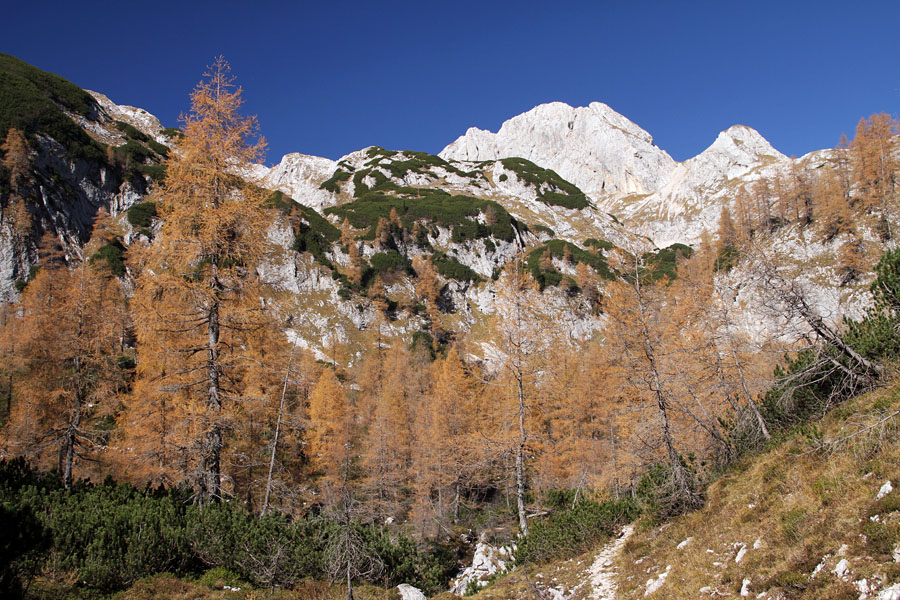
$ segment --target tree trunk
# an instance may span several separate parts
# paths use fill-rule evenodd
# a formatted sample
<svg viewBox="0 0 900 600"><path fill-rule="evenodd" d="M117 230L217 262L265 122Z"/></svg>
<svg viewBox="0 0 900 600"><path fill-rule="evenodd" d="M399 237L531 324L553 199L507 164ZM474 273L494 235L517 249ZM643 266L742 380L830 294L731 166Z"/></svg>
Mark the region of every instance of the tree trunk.
<svg viewBox="0 0 900 600"><path fill-rule="evenodd" d="M748 404L756 420L762 434L766 440L770 440L771 436L766 423L756 403L747 387L744 372L733 345L731 345L731 352L734 364L738 371L742 389Z"/></svg>
<svg viewBox="0 0 900 600"><path fill-rule="evenodd" d="M292 360L295 347L292 343L290 351L288 364L284 379L276 425L270 457L263 504L261 511L261 516L265 516L269 506L270 497L273 473L276 455L280 432L280 428L283 416L287 385L289 380L289 375L292 364Z"/></svg>
<svg viewBox="0 0 900 600"><path fill-rule="evenodd" d="M73 421L67 427L64 439L62 476L64 488L69 490L73 481L73 469L75 450L75 435L81 419L80 407L76 409Z"/></svg>
<svg viewBox="0 0 900 600"><path fill-rule="evenodd" d="M525 404L524 391L521 370L517 369L516 376L517 380L518 410L519 442L517 446L515 467L517 508L519 521L520 535L524 536L528 536L528 526L525 508L525 482L524 463L527 439L527 434L525 426Z"/></svg>
<svg viewBox="0 0 900 600"><path fill-rule="evenodd" d="M648 315L640 279L640 275L636 264L635 275L635 288L643 345L643 351L649 367L651 379L650 387L656 398L663 439L665 445L672 474L672 482L674 486L671 499L676 513L681 513L683 508L694 508L697 504L693 483L683 464L679 453L676 448L669 421L668 410L669 402L663 387L655 350L648 327Z"/></svg>
<svg viewBox="0 0 900 600"><path fill-rule="evenodd" d="M219 303L215 300L209 309L207 334L208 344L207 376L208 382L207 411L212 422L206 436L204 452L202 459L202 493L204 497L200 501L218 501L221 496L221 453L223 446L223 435L219 417L222 407L220 383L218 344L220 332L219 325ZM218 281L214 278L215 284L218 288Z"/></svg>

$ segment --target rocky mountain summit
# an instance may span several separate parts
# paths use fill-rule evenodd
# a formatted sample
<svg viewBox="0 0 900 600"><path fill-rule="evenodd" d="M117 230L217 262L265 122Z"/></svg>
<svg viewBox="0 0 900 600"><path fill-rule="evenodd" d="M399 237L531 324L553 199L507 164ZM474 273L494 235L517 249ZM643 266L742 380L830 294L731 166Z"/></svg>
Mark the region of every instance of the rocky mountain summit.
<svg viewBox="0 0 900 600"><path fill-rule="evenodd" d="M493 160L516 156L527 158L542 167L554 170L583 189L601 209L615 215L636 231L648 236L660 247L676 242L694 244L704 228L714 231L723 200L731 200L738 184L773 175L780 169L789 168L790 160L771 146L758 132L746 126L736 125L721 133L704 152L682 163L676 162L663 150L654 145L650 134L603 103L577 108L557 102L539 106L504 123L496 134L473 127L439 153L442 158L460 160Z"/></svg>
<svg viewBox="0 0 900 600"><path fill-rule="evenodd" d="M517 156L554 170L595 198L633 194L647 194L659 188L676 166L675 161L663 150L654 145L651 135L603 103L595 102L586 107L573 108L564 103L556 102L541 105L504 123L496 134L472 127L439 154L442 158L458 160L493 160Z"/></svg>

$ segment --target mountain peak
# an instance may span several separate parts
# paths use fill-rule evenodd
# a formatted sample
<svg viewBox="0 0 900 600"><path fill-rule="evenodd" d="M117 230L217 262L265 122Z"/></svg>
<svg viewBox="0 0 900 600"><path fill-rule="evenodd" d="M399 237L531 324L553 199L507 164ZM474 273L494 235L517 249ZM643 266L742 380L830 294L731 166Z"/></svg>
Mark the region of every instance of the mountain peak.
<svg viewBox="0 0 900 600"><path fill-rule="evenodd" d="M545 168L552 169L594 198L607 195L644 194L656 189L675 167L675 162L667 153L655 146L651 135L604 103L595 102L586 107L574 107L562 102L552 102L537 106L504 122L497 133L473 128L445 148L439 155L445 159L483 161L514 157L525 158Z"/></svg>
<svg viewBox="0 0 900 600"><path fill-rule="evenodd" d="M713 144L697 157L712 152L729 155L737 158L742 158L768 156L780 159L787 158L777 150L756 130L744 125L734 125L719 134Z"/></svg>

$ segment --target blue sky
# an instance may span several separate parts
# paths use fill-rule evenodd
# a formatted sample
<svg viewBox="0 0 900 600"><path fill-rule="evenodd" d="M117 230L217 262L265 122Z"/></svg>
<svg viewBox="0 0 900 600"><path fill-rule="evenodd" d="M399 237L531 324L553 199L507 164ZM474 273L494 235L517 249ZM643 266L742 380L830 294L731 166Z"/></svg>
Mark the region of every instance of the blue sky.
<svg viewBox="0 0 900 600"><path fill-rule="evenodd" d="M642 127L678 161L705 149L721 130L738 123L756 128L783 153L797 155L836 144L842 131L851 136L859 118L877 112L898 113L900 98L900 1L734 2L723 1L543 2L494 0L443 2L384 1L380 2L230 2L9 2L0 27L0 50L106 95L118 103L142 106L171 126L189 106L188 95L216 54L224 54L245 91L246 112L257 115L269 144L268 163L277 162L284 153L296 151L334 158L368 145L438 152L472 125L496 131L503 121L540 103L558 100L577 106L601 100Z"/></svg>

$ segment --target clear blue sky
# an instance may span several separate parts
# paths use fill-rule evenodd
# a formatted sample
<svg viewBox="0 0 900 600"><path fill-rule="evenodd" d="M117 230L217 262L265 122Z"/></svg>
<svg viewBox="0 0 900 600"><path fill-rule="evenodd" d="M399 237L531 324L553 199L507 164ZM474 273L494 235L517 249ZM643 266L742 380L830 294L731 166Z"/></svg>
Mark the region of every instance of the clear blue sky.
<svg viewBox="0 0 900 600"><path fill-rule="evenodd" d="M0 49L82 86L105 93L117 103L143 106L171 127L188 107L188 95L214 56L224 54L245 91L247 113L257 115L270 145L268 163L277 162L284 153L296 151L334 158L368 145L437 152L472 125L496 131L504 120L544 102L559 100L577 106L600 100L640 125L678 161L697 154L712 142L719 131L738 123L756 128L782 152L797 155L835 144L843 131L851 135L859 118L877 112L897 113L900 100L900 1L726 1L540 2L495 0L442 2L266 1L44 2L28 1L6 2L0 27Z"/></svg>

